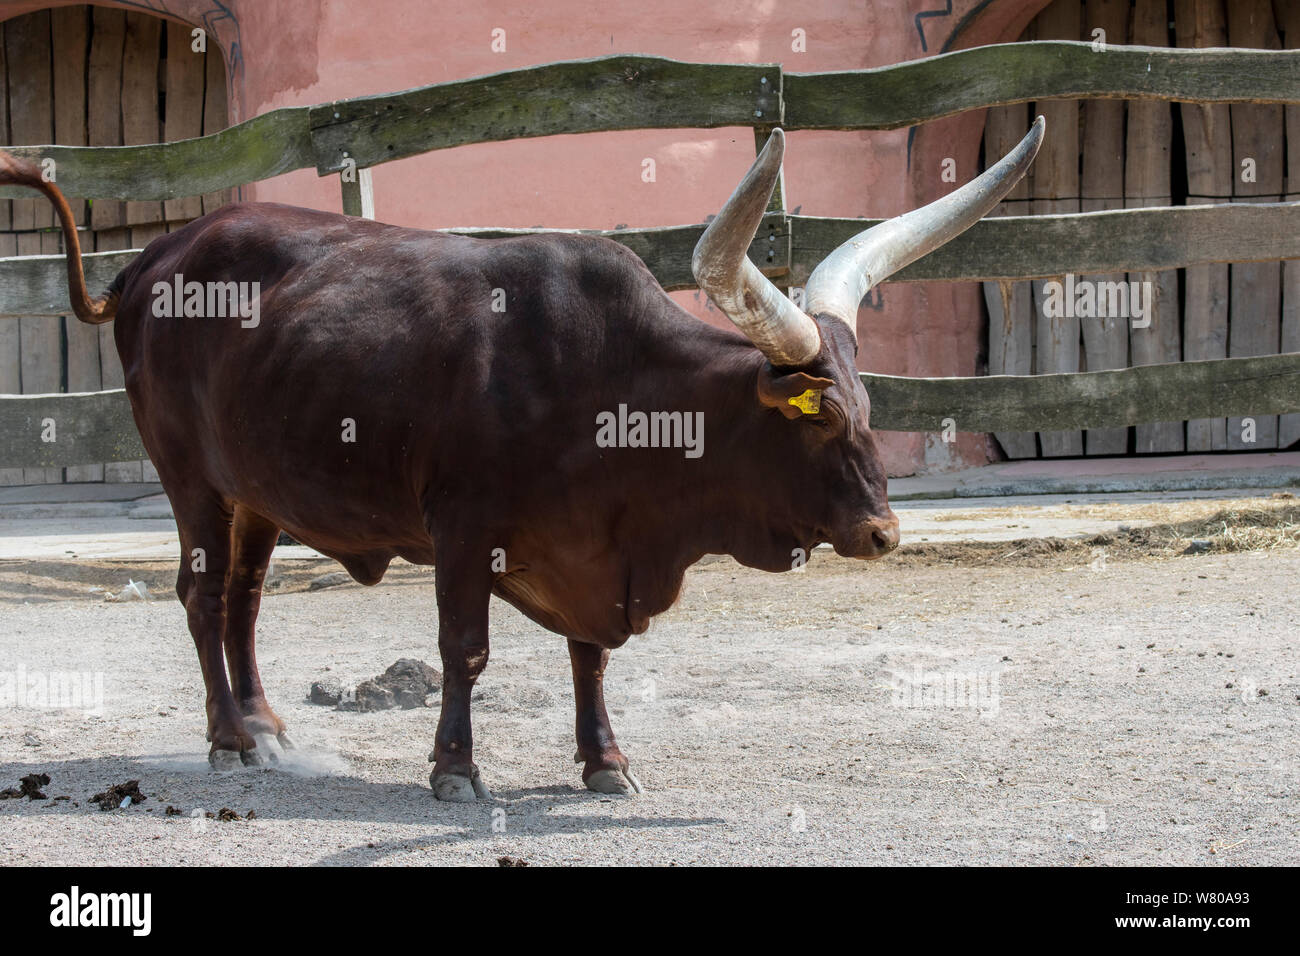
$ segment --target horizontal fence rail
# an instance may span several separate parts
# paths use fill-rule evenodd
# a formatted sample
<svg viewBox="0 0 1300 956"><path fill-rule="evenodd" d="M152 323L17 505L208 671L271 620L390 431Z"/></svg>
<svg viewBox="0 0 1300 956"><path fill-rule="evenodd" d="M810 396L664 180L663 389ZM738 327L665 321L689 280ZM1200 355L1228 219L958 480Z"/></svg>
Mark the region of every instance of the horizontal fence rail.
<svg viewBox="0 0 1300 956"><path fill-rule="evenodd" d="M958 237L893 276L890 281L986 281L1042 278L1066 274L1091 275L1130 271L1157 271L1225 261L1238 262L1300 259L1300 203L1227 203L1180 207L1163 207L1086 213L983 219ZM751 259L768 275L790 285L802 285L816 266L841 243L880 220L788 216L780 213L767 215L750 249ZM701 224L636 230L581 231L570 230L465 228L444 231L484 238L577 232L608 237L634 250L669 291L697 288L690 266L693 249L706 227ZM61 255L0 258L0 319L31 315L69 314L65 258ZM141 250L84 254L83 261L90 290L102 290Z"/></svg>
<svg viewBox="0 0 1300 956"><path fill-rule="evenodd" d="M871 398L872 428L889 431L942 431L945 419L953 419L955 429L962 432L1039 431L1118 427L1161 421L1300 412L1300 352L1280 355L1171 363L1092 372L1013 376L1005 375L941 378L910 378L861 373Z"/></svg>
<svg viewBox="0 0 1300 956"><path fill-rule="evenodd" d="M73 197L156 201L210 193L310 167L322 175L470 143L611 130L740 126L760 128L863 130L900 128L972 109L1052 98L1119 98L1221 103L1262 102L1300 105L1300 51L1157 48L1040 41L981 47L877 69L804 74L783 72L778 65L695 64L648 56L617 56L550 64L390 94L275 110L210 136L163 144L123 147L12 146L20 156L54 159L59 188ZM873 400L873 427L886 431L939 431L950 418L957 430L978 433L1120 427L1158 421L1300 412L1300 352L1069 374L923 379L861 374ZM1006 280L1173 269L1214 262L1269 261L1300 258L1300 203L1224 204L988 219L896 275L894 281ZM144 458L124 389L92 393L0 396L0 467L55 467ZM749 251L754 263L783 285L800 286L830 250L879 220L808 217L773 212L765 219ZM0 318L69 314L63 256L0 258ZM689 262L703 224L597 232L633 249L668 290L695 288ZM88 285L102 290L140 250L84 255ZM562 230L445 229L485 238ZM30 190L0 187L0 197L30 198Z"/></svg>
<svg viewBox="0 0 1300 956"><path fill-rule="evenodd" d="M1300 104L1300 51L1109 46L1101 53L1083 41L1037 41L983 46L875 69L801 74L783 72L779 65L697 64L650 56L621 55L542 65L382 95L274 110L210 136L147 146L97 147L7 146L23 157L55 159L59 188L72 197L156 201L205 194L312 166L322 175L340 170L348 159L361 169L432 150L480 142L625 129L782 125L786 129L887 130L918 124L967 110L1049 98L1127 98L1223 103L1256 102ZM29 192L3 186L0 198L26 198Z"/></svg>
<svg viewBox="0 0 1300 956"><path fill-rule="evenodd" d="M1085 373L928 379L861 373L872 400L872 427L877 430L939 432L951 418L957 431L972 432L1118 427L1172 419L1300 412L1300 352L1280 355L1164 364ZM89 462L135 460L145 457L124 389L91 393L6 396L0 403L0 467L65 467ZM55 441L43 440L53 422Z"/></svg>

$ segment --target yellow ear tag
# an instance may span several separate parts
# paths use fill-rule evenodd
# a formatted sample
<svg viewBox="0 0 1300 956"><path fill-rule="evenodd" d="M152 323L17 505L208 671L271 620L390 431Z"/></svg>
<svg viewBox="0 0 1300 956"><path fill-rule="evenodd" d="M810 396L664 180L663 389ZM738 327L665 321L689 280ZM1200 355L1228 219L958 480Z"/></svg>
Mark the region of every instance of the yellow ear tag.
<svg viewBox="0 0 1300 956"><path fill-rule="evenodd" d="M789 404L796 407L804 414L809 415L818 413L820 409L820 402L821 390L811 389L787 400Z"/></svg>

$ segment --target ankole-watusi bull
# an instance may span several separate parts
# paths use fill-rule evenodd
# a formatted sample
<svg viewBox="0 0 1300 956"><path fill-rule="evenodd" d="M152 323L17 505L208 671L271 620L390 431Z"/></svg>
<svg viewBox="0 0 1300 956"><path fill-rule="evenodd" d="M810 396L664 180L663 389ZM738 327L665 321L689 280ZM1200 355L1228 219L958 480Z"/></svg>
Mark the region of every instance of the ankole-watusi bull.
<svg viewBox="0 0 1300 956"><path fill-rule="evenodd" d="M493 593L568 641L575 690L577 752L587 787L605 793L640 789L610 729L601 683L609 654L675 601L687 566L711 552L772 572L788 570L822 541L844 556L871 559L891 551L900 538L869 422L869 400L856 371L855 313L868 288L976 223L1022 177L1042 142L1042 118L1013 152L974 181L926 207L866 230L833 252L810 276L801 312L745 256L781 168L784 135L778 129L694 250L693 270L700 286L741 332L714 329L677 307L636 256L612 240L556 234L481 240L275 204L232 204L152 241L95 301L87 295L74 223L62 195L32 165L0 152L0 182L37 188L53 201L62 221L73 310L84 323L116 321L115 338L137 427L174 509L183 551L177 585L205 679L210 760L219 767L259 761L255 735L287 736L263 694L254 653L254 631L264 574L280 530L338 560L362 584L378 583L393 557L435 566L444 687L430 782L438 799L467 800L487 794L472 758L470 693L488 658L488 606ZM172 301L193 282L208 290L257 289L257 320L215 316L205 295ZM702 434L682 438L702 414Z"/></svg>

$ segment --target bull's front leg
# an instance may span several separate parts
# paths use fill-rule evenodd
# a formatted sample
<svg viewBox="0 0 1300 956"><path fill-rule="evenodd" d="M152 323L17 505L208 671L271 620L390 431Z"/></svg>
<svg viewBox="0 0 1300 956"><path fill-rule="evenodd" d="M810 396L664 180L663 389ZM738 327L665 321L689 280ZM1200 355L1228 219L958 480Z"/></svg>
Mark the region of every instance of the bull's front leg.
<svg viewBox="0 0 1300 956"><path fill-rule="evenodd" d="M619 749L607 714L603 692L603 676L611 654L609 650L599 646L568 639L575 693L577 751L574 763L584 763L582 778L590 790L603 793L624 794L643 791L640 783L629 769L629 762Z"/></svg>
<svg viewBox="0 0 1300 956"><path fill-rule="evenodd" d="M459 549L444 561L444 551L439 549L436 583L439 612L439 647L443 668L442 706L433 751L428 759L435 764L429 780L436 799L454 802L473 802L477 797L488 798L492 796L480 779L478 768L473 762L470 702L473 685L487 664L489 653L488 628L488 610L492 578L486 550L480 561L477 554L467 554Z"/></svg>

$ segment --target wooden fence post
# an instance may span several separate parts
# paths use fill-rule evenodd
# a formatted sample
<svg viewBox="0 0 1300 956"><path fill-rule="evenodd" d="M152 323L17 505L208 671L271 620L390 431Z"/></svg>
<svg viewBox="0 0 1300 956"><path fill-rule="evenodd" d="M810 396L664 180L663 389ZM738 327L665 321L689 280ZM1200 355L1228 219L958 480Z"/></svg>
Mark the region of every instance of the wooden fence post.
<svg viewBox="0 0 1300 956"><path fill-rule="evenodd" d="M358 167L340 172L340 181L342 192L343 213L346 215L365 218L373 220L375 217L371 169L367 167Z"/></svg>

